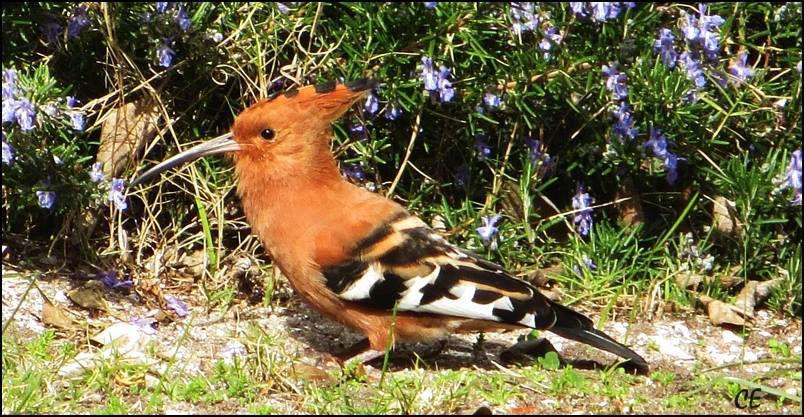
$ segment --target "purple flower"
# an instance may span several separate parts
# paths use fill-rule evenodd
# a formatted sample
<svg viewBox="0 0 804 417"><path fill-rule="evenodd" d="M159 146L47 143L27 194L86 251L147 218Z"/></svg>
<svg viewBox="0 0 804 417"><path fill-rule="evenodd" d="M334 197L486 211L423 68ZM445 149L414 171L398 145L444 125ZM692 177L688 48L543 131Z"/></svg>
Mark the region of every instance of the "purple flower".
<svg viewBox="0 0 804 417"><path fill-rule="evenodd" d="M584 255L582 261L585 266L591 270L596 270L597 268L597 266L588 256Z"/></svg>
<svg viewBox="0 0 804 417"><path fill-rule="evenodd" d="M591 13L592 21L602 22L615 19L619 16L622 10L623 6L630 8L635 7L635 3L631 2L568 2L572 13L579 17L588 17Z"/></svg>
<svg viewBox="0 0 804 417"><path fill-rule="evenodd" d="M157 50L157 56L160 66L167 68L171 66L173 59L175 55L175 51L169 47L170 41L169 39L165 39L163 44Z"/></svg>
<svg viewBox="0 0 804 417"><path fill-rule="evenodd" d="M643 146L647 148L651 148L655 156L661 158L665 158L667 154L667 142L666 137L662 134L660 130L655 128L651 127L649 133L649 140Z"/></svg>
<svg viewBox="0 0 804 417"><path fill-rule="evenodd" d="M286 15L288 14L290 10L288 6L284 3L280 2L276 2L277 8L281 14Z"/></svg>
<svg viewBox="0 0 804 417"><path fill-rule="evenodd" d="M180 317L184 317L188 315L188 308L186 304L177 298L173 296L166 297L167 303L167 308L171 309Z"/></svg>
<svg viewBox="0 0 804 417"><path fill-rule="evenodd" d="M716 29L719 29L720 26L725 23L724 19L718 15L708 15L707 5L700 3L698 7L700 18L700 26L702 30L710 32Z"/></svg>
<svg viewBox="0 0 804 417"><path fill-rule="evenodd" d="M785 175L785 179L787 183L785 187L793 188L795 196L791 203L794 205L802 205L802 152L800 148L792 153L790 163Z"/></svg>
<svg viewBox="0 0 804 417"><path fill-rule="evenodd" d="M539 25L539 16L534 13L537 11L533 3L529 2L520 2L516 3L511 3L510 7L510 11L512 19L512 29L514 33L519 34L523 32L530 31L532 32L536 30Z"/></svg>
<svg viewBox="0 0 804 417"><path fill-rule="evenodd" d="M671 30L663 27L659 32L659 38L654 43L654 52L658 53L664 65L672 69L675 67L678 55L674 47L675 38Z"/></svg>
<svg viewBox="0 0 804 417"><path fill-rule="evenodd" d="M365 130L365 126L359 123L352 123L349 128L350 137L351 135L355 139L360 140L364 140L368 138L367 134Z"/></svg>
<svg viewBox="0 0 804 417"><path fill-rule="evenodd" d="M156 12L161 13L163 13L172 6L171 2L156 2Z"/></svg>
<svg viewBox="0 0 804 417"><path fill-rule="evenodd" d="M3 69L2 94L2 99L5 100L10 97L15 96L18 92L16 83L17 73L15 69Z"/></svg>
<svg viewBox="0 0 804 417"><path fill-rule="evenodd" d="M679 158L668 150L668 142L665 136L662 134L660 129L651 127L649 134L649 139L643 146L652 150L655 156L663 160L665 166L666 176L666 181L671 185L677 180L678 176L677 165Z"/></svg>
<svg viewBox="0 0 804 417"><path fill-rule="evenodd" d="M102 170L103 163L101 162L97 162L92 165L92 168L89 174L90 177L92 181L97 183L98 182L102 181L104 178L104 174Z"/></svg>
<svg viewBox="0 0 804 417"><path fill-rule="evenodd" d="M6 165L12 165L15 158L15 151L13 147L6 141L6 136L5 132L2 132L2 163Z"/></svg>
<svg viewBox="0 0 804 417"><path fill-rule="evenodd" d="M447 102L451 101L455 94L455 90L453 89L450 81L447 79L451 77L450 71L446 67L442 65L440 68L440 74L439 87L440 91L439 95L442 102Z"/></svg>
<svg viewBox="0 0 804 417"><path fill-rule="evenodd" d="M424 84L425 90L430 91L435 91L439 89L439 78L438 74L434 70L432 60L431 58L424 56L426 57L422 57L423 69L422 68L421 78Z"/></svg>
<svg viewBox="0 0 804 417"><path fill-rule="evenodd" d="M720 37L719 32L715 32L726 21L718 15L707 15L707 6L703 4L699 4L699 17L697 18L691 14L686 15L681 29L690 51L701 52L705 55L708 60L713 62L717 60L719 53L719 43Z"/></svg>
<svg viewBox="0 0 804 417"><path fill-rule="evenodd" d="M440 100L443 102L448 102L452 100L455 94L455 92L450 81L447 79L451 77L449 69L442 65L437 73L434 69L432 59L426 56L422 57L423 67L420 76L423 82L425 90L432 92L438 91Z"/></svg>
<svg viewBox="0 0 804 417"><path fill-rule="evenodd" d="M478 233L486 245L498 234L498 228L494 225L500 220L501 216L499 215L493 215L491 216L482 216L481 219L483 226L476 228L477 233Z"/></svg>
<svg viewBox="0 0 804 417"><path fill-rule="evenodd" d="M369 92L364 107L364 112L369 116L374 116L378 112L379 108L379 101L377 97L373 92Z"/></svg>
<svg viewBox="0 0 804 417"><path fill-rule="evenodd" d="M189 29L191 24L191 20L186 11L184 6L179 5L176 17L176 21L182 31L187 32Z"/></svg>
<svg viewBox="0 0 804 417"><path fill-rule="evenodd" d="M500 105L501 101L500 97L492 93L486 93L484 96L483 100L486 105L490 108L498 108Z"/></svg>
<svg viewBox="0 0 804 417"><path fill-rule="evenodd" d="M70 112L69 114L73 128L74 130L79 131L84 131L84 117L82 113L78 112ZM78 102L73 96L67 96L66 102L68 107L72 108L77 106Z"/></svg>
<svg viewBox="0 0 804 417"><path fill-rule="evenodd" d="M38 203L41 208L48 209L52 208L56 200L56 193L51 191L36 191L36 195L38 199Z"/></svg>
<svg viewBox="0 0 804 417"><path fill-rule="evenodd" d="M569 2L569 5L573 14L577 16L583 17L587 17L588 15L586 8L586 2Z"/></svg>
<svg viewBox="0 0 804 417"><path fill-rule="evenodd" d="M436 7L437 3L438 2L424 2L424 6L429 9Z"/></svg>
<svg viewBox="0 0 804 417"><path fill-rule="evenodd" d="M117 271L112 271L106 272L100 272L96 274L96 279L102 282L106 287L110 289L127 288L131 288L134 284L133 280L118 280L117 275Z"/></svg>
<svg viewBox="0 0 804 417"><path fill-rule="evenodd" d="M14 110L14 115L21 130L26 131L33 129L35 116L35 107L26 97L15 101L16 108Z"/></svg>
<svg viewBox="0 0 804 417"><path fill-rule="evenodd" d="M802 72L802 61L800 60L796 65L795 70L800 73Z"/></svg>
<svg viewBox="0 0 804 417"><path fill-rule="evenodd" d="M442 80L442 88L440 91L439 96L442 102L448 102L453 99L455 94L455 90L451 86L451 82L446 80Z"/></svg>
<svg viewBox="0 0 804 417"><path fill-rule="evenodd" d="M492 148L487 142L487 136L482 134L476 135L474 146L478 154L478 158L482 161L491 156L492 152Z"/></svg>
<svg viewBox="0 0 804 417"><path fill-rule="evenodd" d="M125 180L117 178L112 178L112 185L109 194L109 201L112 201L117 208L117 209L122 211L127 209L127 203L125 197Z"/></svg>
<svg viewBox="0 0 804 417"><path fill-rule="evenodd" d="M82 113L78 112L71 112L70 117L73 129L80 132L84 130L84 117Z"/></svg>
<svg viewBox="0 0 804 417"><path fill-rule="evenodd" d="M552 50L553 46L561 42L563 38L557 28L548 22L546 22L547 27L542 30L543 37L539 44L540 48L544 51L548 51ZM545 54L545 59L549 58L549 54Z"/></svg>
<svg viewBox="0 0 804 417"><path fill-rule="evenodd" d="M668 184L672 185L676 181L678 177L677 164L679 158L674 154L667 152L665 158L664 156L664 161L666 173L665 177Z"/></svg>
<svg viewBox="0 0 804 417"><path fill-rule="evenodd" d="M607 77L605 83L607 89L612 92L612 95L615 100L623 100L627 98L627 75L622 72L617 72L617 63L610 63L609 66L603 64L602 71Z"/></svg>
<svg viewBox="0 0 804 417"><path fill-rule="evenodd" d="M547 38L543 39L539 42L539 47L544 51L548 51L551 49L552 45L549 41Z"/></svg>
<svg viewBox="0 0 804 417"><path fill-rule="evenodd" d="M612 112L616 122L612 128L612 131L619 136L620 140L624 139L628 139L632 140L635 139L638 133L638 128L634 128L634 121L628 104L623 100L620 104L619 108L615 108Z"/></svg>
<svg viewBox="0 0 804 417"><path fill-rule="evenodd" d="M747 59L748 57L746 51L741 51L735 60L732 61L729 67L729 71L739 82L743 82L750 78L755 74L755 70L748 66L747 65Z"/></svg>
<svg viewBox="0 0 804 417"><path fill-rule="evenodd" d="M17 101L14 97L5 98L5 96L2 100L2 122L4 123L13 122L15 119L14 113L16 109L17 105Z"/></svg>
<svg viewBox="0 0 804 417"><path fill-rule="evenodd" d="M607 20L609 15L613 13L611 9L612 2L591 2L592 14L593 19L599 21L603 21Z"/></svg>
<svg viewBox="0 0 804 417"><path fill-rule="evenodd" d="M62 28L61 24L55 21L47 21L41 25L41 31L45 39L46 43L50 44L58 42L59 38Z"/></svg>
<svg viewBox="0 0 804 417"><path fill-rule="evenodd" d="M587 270L593 271L597 269L597 265L585 254L582 259L582 264L577 264L573 265L573 271L577 276L582 276L581 268L586 267Z"/></svg>
<svg viewBox="0 0 804 417"><path fill-rule="evenodd" d="M16 70L12 69L3 69L2 94L2 122L5 123L11 122L15 120L15 111L18 105L17 96L18 92L18 88L16 84L16 79L17 75Z"/></svg>
<svg viewBox="0 0 804 417"><path fill-rule="evenodd" d="M145 317L132 320L131 323L141 329L145 334L153 335L157 334L157 330L153 327L158 321L153 317Z"/></svg>
<svg viewBox="0 0 804 417"><path fill-rule="evenodd" d="M391 120L395 120L401 115L402 111L402 110L399 106L395 105L388 105L385 111L385 115L386 119Z"/></svg>
<svg viewBox="0 0 804 417"><path fill-rule="evenodd" d="M695 52L685 52L680 55L680 61L682 67L686 70L688 79L693 80L697 88L699 89L704 87L706 83L706 78L704 77L702 65Z"/></svg>
<svg viewBox="0 0 804 417"><path fill-rule="evenodd" d="M361 182L365 180L365 173L360 165L348 163L344 163L342 166L342 171L346 177L354 181Z"/></svg>
<svg viewBox="0 0 804 417"><path fill-rule="evenodd" d="M694 16L690 14L685 15L684 23L681 28L683 34L686 41L691 43L700 41L701 31L697 23L698 19Z"/></svg>
<svg viewBox="0 0 804 417"><path fill-rule="evenodd" d="M68 19L67 28L67 32L69 37L74 38L78 36L82 30L88 26L90 22L87 14L87 10L86 6L80 5L72 8L72 15Z"/></svg>
<svg viewBox="0 0 804 417"><path fill-rule="evenodd" d="M528 136L529 137L525 137L525 143L528 148L531 161L534 163L542 158L541 145L541 141L532 137Z"/></svg>
<svg viewBox="0 0 804 417"><path fill-rule="evenodd" d="M573 221L576 225L577 231L583 236L588 236L592 226L593 222L591 215L592 209L588 207L594 203L594 199L587 193L583 192L584 188L582 183L579 183L576 187L576 193L572 199L572 207L576 210L581 210L574 216Z"/></svg>

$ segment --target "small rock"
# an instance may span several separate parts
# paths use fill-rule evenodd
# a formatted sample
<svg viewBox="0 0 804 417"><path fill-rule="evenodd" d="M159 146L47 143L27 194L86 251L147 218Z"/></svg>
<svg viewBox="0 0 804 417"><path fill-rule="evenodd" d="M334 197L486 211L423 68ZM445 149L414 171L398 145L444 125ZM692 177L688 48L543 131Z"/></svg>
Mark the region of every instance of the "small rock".
<svg viewBox="0 0 804 417"><path fill-rule="evenodd" d="M710 345L706 347L707 354L711 361L716 365L721 365L735 360L737 356L733 353L722 353L717 350L714 346Z"/></svg>
<svg viewBox="0 0 804 417"><path fill-rule="evenodd" d="M99 351L88 351L79 353L75 358L60 368L58 372L59 376L70 378L77 377L103 363L107 363L113 358L118 357L121 362L128 364L152 364L156 362L147 358L146 352L148 345L152 343L153 339L138 327L129 323L119 322L110 326L90 339L104 346Z"/></svg>
<svg viewBox="0 0 804 417"><path fill-rule="evenodd" d="M100 310L108 313L111 311L104 297L104 284L96 280L92 280L85 282L83 286L71 291L67 293L67 297L75 303L83 308Z"/></svg>
<svg viewBox="0 0 804 417"><path fill-rule="evenodd" d="M723 330L722 334L722 338L724 342L725 343L733 345L742 345L744 341L741 337L729 330Z"/></svg>
<svg viewBox="0 0 804 417"><path fill-rule="evenodd" d="M54 301L60 303L65 304L69 302L69 300L64 290L57 290L52 298L53 300Z"/></svg>
<svg viewBox="0 0 804 417"><path fill-rule="evenodd" d="M71 329L75 327L72 319L68 316L65 313L61 307L45 301L42 310L41 319L44 324L63 329Z"/></svg>
<svg viewBox="0 0 804 417"><path fill-rule="evenodd" d="M683 343L679 340L675 338L668 338L661 336L651 336L649 337L659 348L659 352L664 355L681 360L695 360L694 356L682 348Z"/></svg>
<svg viewBox="0 0 804 417"><path fill-rule="evenodd" d="M234 340L228 342L221 351L219 355L225 363L230 364L234 363L234 358L238 356L243 356L247 355L247 351L245 345L238 341Z"/></svg>
<svg viewBox="0 0 804 417"><path fill-rule="evenodd" d="M153 389L155 389L159 384L160 383L160 379L148 373L146 373L144 379L146 388Z"/></svg>

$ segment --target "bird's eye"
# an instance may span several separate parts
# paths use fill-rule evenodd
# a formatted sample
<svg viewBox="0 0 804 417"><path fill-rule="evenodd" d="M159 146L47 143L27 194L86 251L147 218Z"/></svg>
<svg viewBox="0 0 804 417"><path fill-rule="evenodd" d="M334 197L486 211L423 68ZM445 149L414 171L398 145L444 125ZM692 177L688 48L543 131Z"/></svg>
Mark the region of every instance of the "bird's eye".
<svg viewBox="0 0 804 417"><path fill-rule="evenodd" d="M273 129L267 128L263 130L262 130L260 134L263 139L268 140L273 140L275 136L275 132Z"/></svg>

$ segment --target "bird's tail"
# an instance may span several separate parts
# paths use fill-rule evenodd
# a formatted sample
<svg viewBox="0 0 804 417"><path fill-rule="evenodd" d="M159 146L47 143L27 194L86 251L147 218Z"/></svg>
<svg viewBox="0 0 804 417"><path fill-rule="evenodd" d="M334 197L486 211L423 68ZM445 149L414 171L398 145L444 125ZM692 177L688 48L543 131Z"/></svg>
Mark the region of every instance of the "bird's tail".
<svg viewBox="0 0 804 417"><path fill-rule="evenodd" d="M594 328L593 322L585 316L579 313L559 304L553 303L553 307L556 315L556 323L548 330L562 337L584 343L627 359L638 369L647 373L649 368L647 362L638 354L632 350L616 341L612 338L601 331Z"/></svg>

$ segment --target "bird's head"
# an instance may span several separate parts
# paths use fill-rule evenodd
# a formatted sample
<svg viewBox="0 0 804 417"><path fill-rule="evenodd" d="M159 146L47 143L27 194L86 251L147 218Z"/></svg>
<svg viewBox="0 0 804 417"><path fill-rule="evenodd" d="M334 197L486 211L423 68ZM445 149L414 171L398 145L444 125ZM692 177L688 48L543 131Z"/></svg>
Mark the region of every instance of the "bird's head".
<svg viewBox="0 0 804 417"><path fill-rule="evenodd" d="M252 105L238 115L230 132L205 142L165 160L139 176L131 182L130 187L147 182L162 172L205 156L232 152L241 175L244 169L249 168L253 173L269 177L274 175L283 176L290 172L296 172L323 167L332 168L329 141L331 137L331 123L336 120L377 84L376 80L363 80L342 84L333 82L307 86L275 94Z"/></svg>

